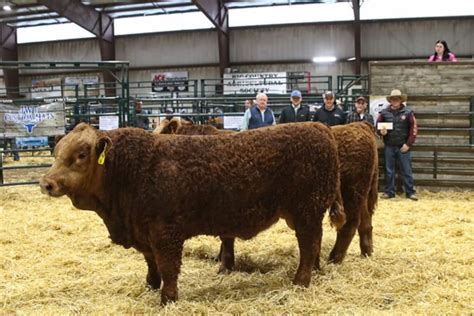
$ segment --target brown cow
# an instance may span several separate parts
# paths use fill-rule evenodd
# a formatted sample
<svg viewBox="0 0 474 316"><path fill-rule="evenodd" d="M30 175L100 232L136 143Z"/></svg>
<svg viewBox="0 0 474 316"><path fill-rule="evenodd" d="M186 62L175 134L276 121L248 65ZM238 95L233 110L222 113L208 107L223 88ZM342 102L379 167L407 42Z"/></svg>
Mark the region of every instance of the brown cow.
<svg viewBox="0 0 474 316"><path fill-rule="evenodd" d="M346 215L346 221L342 229L338 230L336 242L330 254L329 261L338 263L342 261L357 229L359 233L361 254L368 257L373 253L372 230L372 217L377 201L378 175L378 159L376 138L372 126L366 123L357 123L332 127L338 147L339 158L341 165L341 191L344 203L344 211ZM219 256L222 262L220 272L232 270L234 265L234 239L223 239ZM183 128L179 127L174 130L176 134L199 134L214 135L221 131L213 127L204 130L195 125L190 125ZM167 132L165 127L161 132ZM170 122L166 124L174 124Z"/></svg>
<svg viewBox="0 0 474 316"><path fill-rule="evenodd" d="M319 259L323 217L326 209L337 204L336 198L339 191L339 164L336 145L332 132L323 124L307 122L303 124L271 127L234 134L224 134L213 137L153 135L140 129L129 128L100 132L85 124L80 124L56 145L54 165L40 180L41 191L55 198L67 194L76 208L95 211L103 220L113 242L126 248L133 247L144 254L148 267L147 283L154 288L159 288L163 279L161 295L162 303L178 299L177 281L180 270L183 245L185 240L200 234L248 239L275 223L281 216L295 231L300 251L300 263L293 281L297 285L309 286L313 265L319 264Z"/></svg>
<svg viewBox="0 0 474 316"><path fill-rule="evenodd" d="M341 191L344 203L344 210L346 214L346 221L342 228L338 230L336 242L330 254L329 259L330 262L338 263L342 261L353 238L356 230L358 230L360 241L361 254L364 256L370 256L373 252L372 229L372 217L377 202L378 182L378 157L376 137L372 126L365 122L358 122L345 125L340 125L331 127L337 142L341 171Z"/></svg>

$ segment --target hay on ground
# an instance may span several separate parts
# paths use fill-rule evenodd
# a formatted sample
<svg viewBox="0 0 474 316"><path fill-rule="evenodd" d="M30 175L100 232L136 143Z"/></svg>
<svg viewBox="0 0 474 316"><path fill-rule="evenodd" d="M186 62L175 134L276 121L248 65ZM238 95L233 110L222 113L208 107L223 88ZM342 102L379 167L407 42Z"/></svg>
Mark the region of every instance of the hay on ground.
<svg viewBox="0 0 474 316"><path fill-rule="evenodd" d="M218 252L219 240L212 237L199 237L186 241L179 283L180 297L177 303L161 308L159 292L145 288L146 265L140 253L110 244L106 229L98 216L93 213L74 209L67 198L54 199L41 195L37 186L0 188L0 313L48 314L83 313L107 314L152 313L170 314L211 313L233 314L242 313L254 314L315 313L372 314L389 313L412 314L431 313L468 314L474 312L473 301L474 294L473 209L474 193L419 193L420 201L415 202L402 198L380 201L374 219L375 254L369 259L359 257L358 238L354 240L342 265L325 264L336 234L325 222L322 256L322 269L313 273L312 283L308 289L293 286L291 282L298 262L298 252L294 235L282 221L253 240L236 243L237 270L229 275L217 275L218 265L213 259Z"/></svg>

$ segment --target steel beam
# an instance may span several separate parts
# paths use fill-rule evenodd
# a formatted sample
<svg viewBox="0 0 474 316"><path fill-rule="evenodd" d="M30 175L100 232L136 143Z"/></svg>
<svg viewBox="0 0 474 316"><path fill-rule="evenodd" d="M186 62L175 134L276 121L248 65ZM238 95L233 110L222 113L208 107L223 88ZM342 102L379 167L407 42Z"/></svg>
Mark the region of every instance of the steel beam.
<svg viewBox="0 0 474 316"><path fill-rule="evenodd" d="M193 0L192 1L206 16L217 28L218 36L219 58L220 72L222 77L224 69L230 67L230 56L229 35L228 33L229 27L228 10L223 0Z"/></svg>
<svg viewBox="0 0 474 316"><path fill-rule="evenodd" d="M4 23L0 24L1 50L1 55L2 61L12 61L17 62L18 60L17 37L17 33L16 29L11 27ZM17 98L19 95L19 72L18 68L3 68L4 78L8 98Z"/></svg>
<svg viewBox="0 0 474 316"><path fill-rule="evenodd" d="M355 75L360 75L361 73L361 28L360 13L360 9L361 1L359 0L352 0L352 4L354 13L354 44L355 62L354 71Z"/></svg>
<svg viewBox="0 0 474 316"><path fill-rule="evenodd" d="M101 13L90 7L81 3L79 0L38 0L38 4L41 4L56 12L61 16L66 18L92 33L98 37L102 62L105 61L115 60L115 50L114 27L113 19L105 13ZM107 84L105 91L107 96L111 96L115 95L115 85L109 84L115 82L113 74L108 71L103 71L103 81Z"/></svg>

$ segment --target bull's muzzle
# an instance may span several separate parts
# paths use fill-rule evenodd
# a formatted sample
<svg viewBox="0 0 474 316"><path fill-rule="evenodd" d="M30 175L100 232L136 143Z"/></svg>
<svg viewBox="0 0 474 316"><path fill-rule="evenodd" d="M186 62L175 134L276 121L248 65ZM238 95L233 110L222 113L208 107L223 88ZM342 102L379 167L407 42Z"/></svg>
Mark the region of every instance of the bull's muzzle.
<svg viewBox="0 0 474 316"><path fill-rule="evenodd" d="M57 197L62 195L64 194L60 192L58 183L55 180L42 176L39 183L41 188L41 192L44 194L48 194L50 196Z"/></svg>

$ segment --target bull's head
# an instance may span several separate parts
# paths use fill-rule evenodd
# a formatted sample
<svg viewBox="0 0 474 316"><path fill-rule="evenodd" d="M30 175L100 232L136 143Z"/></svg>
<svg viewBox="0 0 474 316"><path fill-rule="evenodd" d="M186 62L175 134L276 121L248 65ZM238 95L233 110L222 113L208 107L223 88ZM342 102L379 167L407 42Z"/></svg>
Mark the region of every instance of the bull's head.
<svg viewBox="0 0 474 316"><path fill-rule="evenodd" d="M102 179L103 160L111 146L111 139L104 133L96 130L87 124L81 123L74 128L71 132L60 140L55 148L55 160L52 166L40 180L40 186L43 193L55 197L66 195L70 198L75 206L81 209L95 209L101 191L100 187Z"/></svg>

